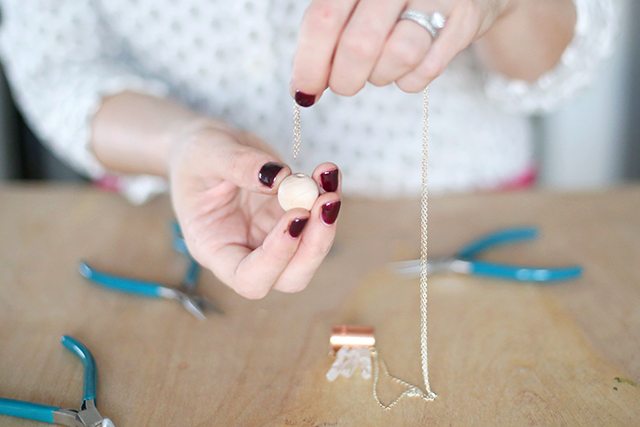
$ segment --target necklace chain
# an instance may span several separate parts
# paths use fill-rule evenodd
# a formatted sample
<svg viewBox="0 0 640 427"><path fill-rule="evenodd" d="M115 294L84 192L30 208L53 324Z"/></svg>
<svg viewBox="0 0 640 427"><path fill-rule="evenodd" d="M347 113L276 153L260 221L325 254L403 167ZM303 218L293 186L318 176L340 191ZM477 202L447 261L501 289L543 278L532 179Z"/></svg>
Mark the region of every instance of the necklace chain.
<svg viewBox="0 0 640 427"><path fill-rule="evenodd" d="M293 159L297 161L301 148L302 133L301 126L301 112L300 108L298 104L294 102L293 117L293 142L292 151Z"/></svg>
<svg viewBox="0 0 640 427"><path fill-rule="evenodd" d="M403 397L420 397L428 402L434 400L437 396L430 388L428 361L428 279L427 272L428 250L428 168L430 135L429 128L429 87L423 91L422 116L422 127L421 186L420 209L420 274L419 278L420 312L420 352L421 370L423 378L424 391L418 386L407 382L391 374L385 362L380 358L376 349L372 347L371 352L373 362L373 396L379 406L385 410L391 410ZM386 404L381 401L377 393L380 372L381 365L385 375L406 389L391 402ZM301 148L301 138L302 140L300 109L298 105L294 103L293 124L293 145L292 150L294 160L298 158Z"/></svg>
<svg viewBox="0 0 640 427"><path fill-rule="evenodd" d="M429 154L428 150L430 137L429 128L429 89L427 86L423 93L422 118L422 129L421 184L420 211L420 226L421 230L420 243L420 270L419 283L420 305L420 350L421 368L424 386L424 391L418 386L407 382L389 373L387 366L379 356L376 349L372 349L373 365L373 396L380 407L385 410L389 410L405 397L420 397L426 401L433 401L437 396L430 387L428 364L428 323L427 319L428 309L428 279L427 272L428 250L428 164ZM390 403L383 403L379 397L377 391L380 373L381 365L385 375L406 389Z"/></svg>
<svg viewBox="0 0 640 427"><path fill-rule="evenodd" d="M430 123L429 118L429 87L426 87L423 93L423 104L422 143L421 170L421 189L420 212L421 234L420 276L419 280L420 294L420 344L421 366L424 384L425 397L428 401L435 399L436 395L430 388L428 364L428 315L428 276L427 274L428 254L428 168L430 135L429 128Z"/></svg>

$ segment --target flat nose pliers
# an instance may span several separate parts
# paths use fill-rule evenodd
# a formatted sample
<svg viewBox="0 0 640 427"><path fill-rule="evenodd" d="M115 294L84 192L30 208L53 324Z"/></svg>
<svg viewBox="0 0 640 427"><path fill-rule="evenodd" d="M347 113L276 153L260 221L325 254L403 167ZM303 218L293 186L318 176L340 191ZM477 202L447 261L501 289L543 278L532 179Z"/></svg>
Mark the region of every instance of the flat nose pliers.
<svg viewBox="0 0 640 427"><path fill-rule="evenodd" d="M189 254L178 225L174 223L172 224L173 244L174 249L188 260L188 266L180 286L172 287L149 281L114 275L97 269L84 261L80 262L79 271L83 277L96 284L111 290L149 298L160 298L176 300L192 315L201 320L205 320L205 311L223 312L213 303L197 293L197 283L200 272L200 266Z"/></svg>
<svg viewBox="0 0 640 427"><path fill-rule="evenodd" d="M75 338L66 335L61 338L62 345L82 361L84 368L83 400L79 410L71 409L62 409L58 407L4 398L0 398L0 415L5 415L47 423L75 427L115 427L114 423L109 419L102 416L98 411L96 405L96 367L94 359L88 348Z"/></svg>
<svg viewBox="0 0 640 427"><path fill-rule="evenodd" d="M461 274L494 278L522 282L531 282L546 283L570 280L578 278L582 275L582 267L576 265L556 268L506 264L483 261L478 258L481 254L490 249L499 246L533 240L538 237L538 229L534 227L516 227L499 230L483 236L471 242L459 250L452 256L429 259L427 263L427 274L431 275L443 272L453 272ZM419 275L420 271L420 260L410 260L391 263L391 268L398 274L411 277Z"/></svg>

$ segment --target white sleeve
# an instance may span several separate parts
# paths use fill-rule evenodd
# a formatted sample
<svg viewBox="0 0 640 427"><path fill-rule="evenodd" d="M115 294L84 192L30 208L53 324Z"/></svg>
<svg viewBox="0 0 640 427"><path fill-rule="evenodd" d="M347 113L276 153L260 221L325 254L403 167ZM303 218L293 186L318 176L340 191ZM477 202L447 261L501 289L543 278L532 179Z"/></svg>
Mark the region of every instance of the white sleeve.
<svg viewBox="0 0 640 427"><path fill-rule="evenodd" d="M532 83L507 78L495 73L488 73L485 89L488 97L510 111L528 113L535 113L548 111L572 96L575 92L589 84L592 79L598 65L611 51L615 33L614 29L617 18L612 0L574 0L576 8L577 18L574 37L563 54L557 66Z"/></svg>
<svg viewBox="0 0 640 427"><path fill-rule="evenodd" d="M30 126L44 143L48 145L55 154L75 169L92 178L102 178L105 172L90 150L91 122L104 97L127 90L158 96L167 96L169 89L163 82L144 76L128 63L113 37L106 37L107 30L102 23L94 1L84 0L2 0L2 24L0 28L0 50L8 80L19 107ZM152 177L125 177L126 186L135 192L136 180L148 187Z"/></svg>

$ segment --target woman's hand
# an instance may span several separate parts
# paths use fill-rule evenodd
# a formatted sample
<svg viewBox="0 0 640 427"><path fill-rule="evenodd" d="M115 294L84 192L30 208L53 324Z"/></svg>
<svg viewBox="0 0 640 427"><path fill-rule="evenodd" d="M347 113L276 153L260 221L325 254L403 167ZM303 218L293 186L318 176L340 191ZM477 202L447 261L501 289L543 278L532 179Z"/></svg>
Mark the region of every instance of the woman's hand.
<svg viewBox="0 0 640 427"><path fill-rule="evenodd" d="M554 65L571 38L575 19L575 9L571 0L544 1L533 0L312 0L303 20L293 69L292 88L297 102L303 106L311 106L327 87L339 95L351 96L360 91L368 81L377 86L383 86L395 82L403 91L420 92L434 79L442 73L455 56L484 34L498 22L506 21L495 33L493 46L485 50L501 58L488 58L488 62L498 64L500 69L519 78L533 79ZM429 32L414 22L398 19L406 8L429 14L437 11L447 17L446 26L434 41Z"/></svg>
<svg viewBox="0 0 640 427"><path fill-rule="evenodd" d="M242 296L253 299L262 298L272 289L288 292L296 292L305 288L331 247L336 231L336 221L340 206L339 171L334 164L326 163L317 167L312 176L323 191L309 212L298 208L283 213L275 195L282 180L292 172L254 136L217 124L209 124L205 122L174 136L175 143L169 166L169 174L173 206L190 252L196 260Z"/></svg>

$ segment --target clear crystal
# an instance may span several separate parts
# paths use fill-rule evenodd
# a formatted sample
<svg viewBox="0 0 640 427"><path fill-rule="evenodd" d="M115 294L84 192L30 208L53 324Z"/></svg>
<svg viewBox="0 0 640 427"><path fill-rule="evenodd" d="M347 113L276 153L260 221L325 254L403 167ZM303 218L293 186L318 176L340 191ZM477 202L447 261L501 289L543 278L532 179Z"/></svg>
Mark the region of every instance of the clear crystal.
<svg viewBox="0 0 640 427"><path fill-rule="evenodd" d="M351 348L347 346L340 348L336 354L336 358L326 375L327 380L331 382L335 380L340 376L347 378L349 378L359 369L363 379L370 379L372 369L371 354L369 348Z"/></svg>

